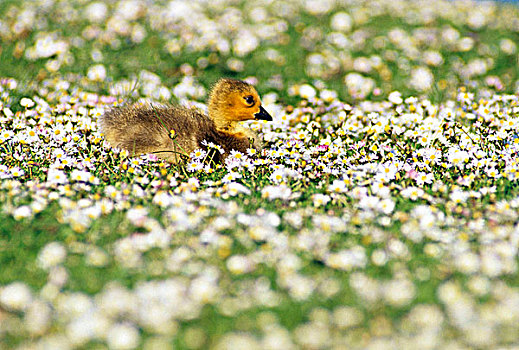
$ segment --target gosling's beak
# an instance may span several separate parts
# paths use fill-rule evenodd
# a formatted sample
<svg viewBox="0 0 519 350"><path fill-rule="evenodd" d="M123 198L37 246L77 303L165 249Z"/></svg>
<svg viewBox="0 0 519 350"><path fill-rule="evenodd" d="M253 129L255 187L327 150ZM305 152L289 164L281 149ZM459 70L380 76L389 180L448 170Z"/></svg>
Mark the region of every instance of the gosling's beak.
<svg viewBox="0 0 519 350"><path fill-rule="evenodd" d="M261 106L260 105L260 110L258 113L254 114L256 120L262 120L271 121L273 120L271 115Z"/></svg>

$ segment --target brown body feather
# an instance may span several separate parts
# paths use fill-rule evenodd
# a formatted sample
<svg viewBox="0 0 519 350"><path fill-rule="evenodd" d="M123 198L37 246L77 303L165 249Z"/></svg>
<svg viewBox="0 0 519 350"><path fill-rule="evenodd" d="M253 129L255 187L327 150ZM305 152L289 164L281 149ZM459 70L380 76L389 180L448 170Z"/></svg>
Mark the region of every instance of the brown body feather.
<svg viewBox="0 0 519 350"><path fill-rule="evenodd" d="M217 162L222 161L233 150L245 153L248 148L261 149L261 142L253 131L239 126L238 122L257 118L260 119L273 120L261 106L258 94L253 87L242 81L230 79L221 79L215 85L212 90L209 101L209 112L208 116L197 110L171 105L134 104L129 106L113 108L104 114L100 121L101 128L105 135L106 140L114 147L127 150L132 155L152 153L172 163L176 163L185 159L193 151L198 148L207 149L203 141L211 142L222 147L225 152L222 156L216 151L212 159ZM171 130L175 130L172 138Z"/></svg>
<svg viewBox="0 0 519 350"><path fill-rule="evenodd" d="M251 137L253 146L260 148L256 135L251 132L235 134L224 130L217 130L215 122L205 115L198 111L175 106L171 106L144 104L146 105L133 105L121 108L113 108L104 115L101 122L101 126L104 131L106 140L114 147L128 150L132 156L149 153L153 153L171 163L176 163L183 160L197 148L208 149L202 144L203 140L219 145L224 149L225 153L221 157L225 159L232 149L244 153L251 147ZM218 163L221 159L217 153L215 159ZM171 129L175 133L172 138Z"/></svg>

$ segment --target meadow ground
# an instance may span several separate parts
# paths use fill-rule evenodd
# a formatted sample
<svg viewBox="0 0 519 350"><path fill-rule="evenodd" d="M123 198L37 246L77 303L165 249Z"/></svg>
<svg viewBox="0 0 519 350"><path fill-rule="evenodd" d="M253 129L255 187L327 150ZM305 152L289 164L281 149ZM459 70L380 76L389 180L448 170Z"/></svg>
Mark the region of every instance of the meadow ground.
<svg viewBox="0 0 519 350"><path fill-rule="evenodd" d="M3 0L0 11L0 347L16 349L355 349L510 349L519 347L519 96L519 9L511 5L465 1L277 1L113 1ZM207 167L204 151L197 152L184 166L170 166L151 156L132 158L126 153L108 149L96 121L107 108L141 99L178 103L202 108L211 83L223 76L245 79L256 85L274 121L248 124L259 132L266 146L260 154L233 154L224 165Z"/></svg>

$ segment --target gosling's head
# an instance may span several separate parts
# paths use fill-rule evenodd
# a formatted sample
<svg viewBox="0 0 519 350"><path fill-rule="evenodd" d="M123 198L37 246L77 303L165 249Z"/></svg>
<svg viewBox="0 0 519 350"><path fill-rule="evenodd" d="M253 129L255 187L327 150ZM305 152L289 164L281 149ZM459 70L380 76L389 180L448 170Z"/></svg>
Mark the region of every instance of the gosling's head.
<svg viewBox="0 0 519 350"><path fill-rule="evenodd" d="M218 127L224 128L229 127L240 121L253 120L263 120L272 121L272 117L261 105L261 101L257 92L253 86L243 81L226 78L222 78L216 82L211 91L209 99L209 116L214 120Z"/></svg>

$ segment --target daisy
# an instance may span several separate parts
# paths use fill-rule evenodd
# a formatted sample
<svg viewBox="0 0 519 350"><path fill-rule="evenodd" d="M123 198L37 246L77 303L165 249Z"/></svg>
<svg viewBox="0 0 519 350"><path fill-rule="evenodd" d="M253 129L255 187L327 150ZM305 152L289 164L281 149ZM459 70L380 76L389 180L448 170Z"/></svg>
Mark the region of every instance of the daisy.
<svg viewBox="0 0 519 350"><path fill-rule="evenodd" d="M433 182L434 178L434 177L433 173L418 172L414 179L415 179L416 182L418 186L423 186L426 182L426 184L430 184Z"/></svg>
<svg viewBox="0 0 519 350"><path fill-rule="evenodd" d="M330 196L319 193L318 193L311 195L311 198L315 207L325 206L331 199L331 197Z"/></svg>
<svg viewBox="0 0 519 350"><path fill-rule="evenodd" d="M29 108L33 107L35 104L35 103L32 99L24 97L20 100L20 105L24 107Z"/></svg>
<svg viewBox="0 0 519 350"><path fill-rule="evenodd" d="M51 184L64 184L68 182L68 179L66 173L61 170L54 168L50 168L47 174L47 181Z"/></svg>
<svg viewBox="0 0 519 350"><path fill-rule="evenodd" d="M89 182L89 181L91 177L92 176L90 172L86 171L78 170L73 170L71 174L71 179L75 181L82 182Z"/></svg>
<svg viewBox="0 0 519 350"><path fill-rule="evenodd" d="M333 183L328 186L328 190L329 192L338 193L344 193L347 191L346 184L343 180L334 180Z"/></svg>
<svg viewBox="0 0 519 350"><path fill-rule="evenodd" d="M14 167L9 170L12 176L16 178L16 177L20 177L24 176L25 172L21 168L17 167Z"/></svg>
<svg viewBox="0 0 519 350"><path fill-rule="evenodd" d="M195 149L190 156L194 159L196 160L200 160L204 158L206 156L207 152L205 150L201 149Z"/></svg>
<svg viewBox="0 0 519 350"><path fill-rule="evenodd" d="M277 169L279 170L275 170L271 175L270 178L273 182L278 184L285 180L285 175L286 175L283 169Z"/></svg>
<svg viewBox="0 0 519 350"><path fill-rule="evenodd" d="M419 198L420 198L424 195L424 191L422 189L415 187L411 186L406 188L401 191L401 195L405 198L408 198L414 201L415 201Z"/></svg>
<svg viewBox="0 0 519 350"><path fill-rule="evenodd" d="M202 170L204 165L200 162L196 160L192 160L194 161L189 162L187 166L187 171L192 172L198 171Z"/></svg>
<svg viewBox="0 0 519 350"><path fill-rule="evenodd" d="M0 132L0 143L4 142L8 140L14 136L14 132L13 131L8 129L5 129Z"/></svg>
<svg viewBox="0 0 519 350"><path fill-rule="evenodd" d="M377 171L376 178L384 182L388 182L395 179L398 169L397 163L391 162L385 162L387 163L383 163L378 166Z"/></svg>

